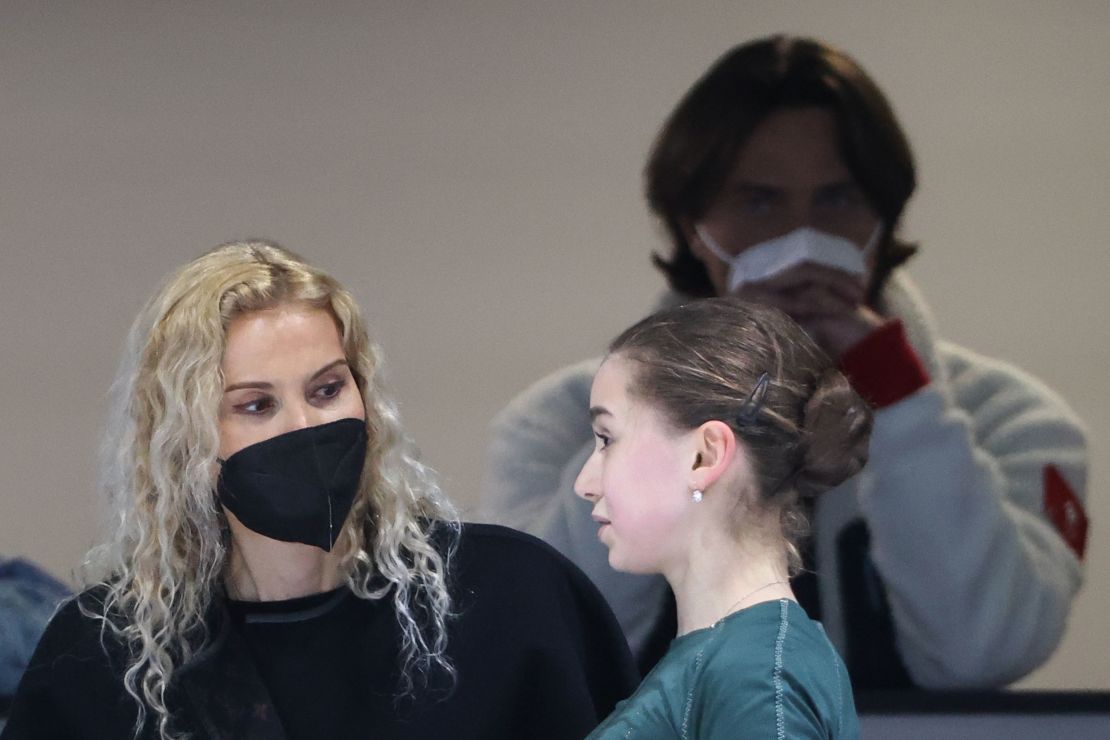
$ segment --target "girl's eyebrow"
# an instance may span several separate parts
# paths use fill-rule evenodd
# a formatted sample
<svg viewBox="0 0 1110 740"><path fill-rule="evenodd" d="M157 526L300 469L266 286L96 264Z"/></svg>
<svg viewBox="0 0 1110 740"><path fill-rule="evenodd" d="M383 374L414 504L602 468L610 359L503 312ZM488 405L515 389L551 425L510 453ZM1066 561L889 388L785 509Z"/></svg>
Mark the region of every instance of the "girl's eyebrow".
<svg viewBox="0 0 1110 740"><path fill-rule="evenodd" d="M598 417L604 415L612 416L612 413L603 406L594 406L589 409L589 414L591 421L595 420Z"/></svg>

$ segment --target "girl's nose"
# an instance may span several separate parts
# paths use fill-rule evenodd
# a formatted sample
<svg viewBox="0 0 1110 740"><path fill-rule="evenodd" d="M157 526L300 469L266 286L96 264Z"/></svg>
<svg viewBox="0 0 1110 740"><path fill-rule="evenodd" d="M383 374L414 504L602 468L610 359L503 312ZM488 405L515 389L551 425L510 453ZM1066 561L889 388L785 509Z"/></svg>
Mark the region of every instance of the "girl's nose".
<svg viewBox="0 0 1110 740"><path fill-rule="evenodd" d="M595 471L596 466L595 462L596 454L591 454L576 479L574 485L574 492L580 497L590 502L596 502L600 497L598 489Z"/></svg>

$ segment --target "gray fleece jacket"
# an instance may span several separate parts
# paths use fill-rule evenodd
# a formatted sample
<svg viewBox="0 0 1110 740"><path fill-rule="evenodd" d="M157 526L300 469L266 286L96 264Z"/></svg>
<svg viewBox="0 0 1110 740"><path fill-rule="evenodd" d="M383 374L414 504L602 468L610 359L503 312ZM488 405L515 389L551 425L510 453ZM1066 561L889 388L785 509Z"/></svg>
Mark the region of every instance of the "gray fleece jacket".
<svg viewBox="0 0 1110 740"><path fill-rule="evenodd" d="M865 668L853 665L854 649L872 638L859 615L874 606L851 603L873 599L893 629L892 647L915 685L934 688L989 687L1013 682L1045 661L1063 636L1070 604L1081 583L1081 560L1085 539L1086 440L1080 421L1060 398L1037 380L1014 367L937 339L925 304L904 275L896 275L883 294L882 315L901 320L909 349L927 375L924 386L876 408L869 463L859 475L820 497L813 514L814 552L822 619L829 637L846 658L855 681ZM592 377L600 358L566 367L537 382L510 402L494 420L482 496L482 516L544 538L580 566L605 594L635 651L655 624L666 586L661 577L629 575L609 569L606 549L596 538L589 505L573 495L572 484L594 444L587 412ZM866 526L866 562L852 562L841 553L844 532L861 523ZM867 576L879 593L867 597Z"/></svg>

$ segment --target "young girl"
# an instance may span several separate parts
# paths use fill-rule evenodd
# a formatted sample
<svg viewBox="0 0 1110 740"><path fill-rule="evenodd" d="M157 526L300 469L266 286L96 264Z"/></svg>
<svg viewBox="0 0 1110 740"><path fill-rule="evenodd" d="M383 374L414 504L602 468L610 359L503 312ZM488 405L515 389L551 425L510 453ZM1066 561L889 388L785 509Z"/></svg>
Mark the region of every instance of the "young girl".
<svg viewBox="0 0 1110 740"><path fill-rule="evenodd" d="M804 332L781 312L730 298L698 301L650 316L616 338L592 385L590 413L597 444L575 483L576 492L590 503L612 568L631 573L661 573L672 587L677 603L678 637L632 697L623 703L589 738L852 738L859 732L846 668L822 630L797 604L788 579L801 563L796 543L805 528L804 502L858 472L865 462L871 423L870 410Z"/></svg>

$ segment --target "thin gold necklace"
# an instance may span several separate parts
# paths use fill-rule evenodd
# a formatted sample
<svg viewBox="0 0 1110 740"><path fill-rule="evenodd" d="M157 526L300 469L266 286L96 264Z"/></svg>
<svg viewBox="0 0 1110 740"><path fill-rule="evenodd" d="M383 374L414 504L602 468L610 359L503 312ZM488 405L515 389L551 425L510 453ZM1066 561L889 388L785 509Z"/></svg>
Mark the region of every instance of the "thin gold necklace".
<svg viewBox="0 0 1110 740"><path fill-rule="evenodd" d="M730 615L745 601L752 596L762 591L775 585L784 585L788 582L784 580L776 580L765 584L744 595L743 597L730 605L726 610L724 614L718 621Z"/></svg>

